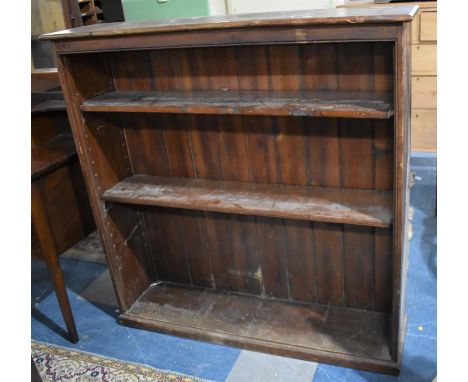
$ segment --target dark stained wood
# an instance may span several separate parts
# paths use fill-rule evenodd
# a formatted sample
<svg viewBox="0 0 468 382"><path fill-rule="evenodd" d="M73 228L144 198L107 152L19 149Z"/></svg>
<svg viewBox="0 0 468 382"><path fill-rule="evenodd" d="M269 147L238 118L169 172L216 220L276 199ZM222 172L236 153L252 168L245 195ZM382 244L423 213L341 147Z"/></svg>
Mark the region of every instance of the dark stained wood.
<svg viewBox="0 0 468 382"><path fill-rule="evenodd" d="M398 7L377 7L357 9L348 8L340 9L275 12L269 13L184 18L178 19L130 22L113 25L101 24L50 33L40 37L44 39L71 39L110 36L115 36L182 31L186 32L199 30L259 27L276 27L287 26L351 24L398 22L411 21L418 10L418 6L402 6Z"/></svg>
<svg viewBox="0 0 468 382"><path fill-rule="evenodd" d="M161 177L141 175L136 175L121 182L104 192L103 197L105 201L111 202L201 210L234 213L239 214L289 218L295 219L357 224L371 226L388 227L391 223L391 216L389 212L391 193L374 191L311 187L304 187L280 185L257 184L228 181L214 181L198 179Z"/></svg>
<svg viewBox="0 0 468 382"><path fill-rule="evenodd" d="M53 234L49 226L47 214L42 202L40 187L33 182L31 190L31 199L32 217L35 224L35 231L36 231L42 255L46 262L48 270L54 286L55 292L67 329L70 341L73 343L77 343L79 339L65 285L63 274L60 266L58 257L60 253L56 251Z"/></svg>
<svg viewBox="0 0 468 382"><path fill-rule="evenodd" d="M78 164L76 150L71 133L63 100L49 100L32 106L31 141L31 212L32 216L31 235L32 256L45 260L54 288L68 333L70 341L74 343L78 342L78 336L66 290L65 283L58 256L92 232L96 228L92 217L87 194L83 183L81 170Z"/></svg>
<svg viewBox="0 0 468 382"><path fill-rule="evenodd" d="M395 93L399 100L395 120L394 142L395 146L394 173L394 202L395 218L398 223L393 229L393 276L392 298L391 355L399 362L402 356L403 342L406 326L406 320L405 305L407 265L409 246L408 232L409 188L409 181L410 129L411 115L409 111L411 106L411 49L410 45L411 35L411 25L404 24L400 30L400 35L396 44L395 65Z"/></svg>
<svg viewBox="0 0 468 382"><path fill-rule="evenodd" d="M374 282L373 277L368 276L374 274L374 242L373 229L368 227L348 226L344 226L344 241L345 301L347 306L352 307L358 307L372 310L373 306Z"/></svg>
<svg viewBox="0 0 468 382"><path fill-rule="evenodd" d="M71 134L61 134L63 135L58 135L44 143L40 145L34 146L31 149L31 175L32 179L36 179L42 175L47 173L54 169L62 166L74 159L76 159L76 149Z"/></svg>
<svg viewBox="0 0 468 382"><path fill-rule="evenodd" d="M318 302L325 305L344 305L345 301L344 296L344 279L345 275L344 260L344 252L343 227L335 224L319 223L314 223L314 252L316 257L317 277L317 294Z"/></svg>
<svg viewBox="0 0 468 382"><path fill-rule="evenodd" d="M393 115L390 93L349 92L305 92L278 91L274 92L248 91L210 91L186 92L168 91L162 92L118 91L96 96L83 102L80 110L91 112L140 112L204 114L223 114L293 116L344 117L355 118L388 118ZM289 83L287 77L284 83Z"/></svg>
<svg viewBox="0 0 468 382"><path fill-rule="evenodd" d="M356 356L355 363L361 356L383 361L390 361L387 332L389 315L361 310L355 310L311 304L300 304L277 300L267 300L245 295L226 294L199 288L189 288L166 283L161 283L150 287L134 305L119 318L124 322L139 326L150 327L155 330L168 333L178 333L182 330L185 336L224 344L239 345L248 349L260 350L278 353L282 347L286 347L288 355L293 355L300 358L313 359L316 351L330 351L344 356L352 354L351 359ZM186 322L191 322L190 327L186 326Z"/></svg>
<svg viewBox="0 0 468 382"><path fill-rule="evenodd" d="M124 322L164 332L306 359L393 373L398 371L404 324L403 310L406 225L409 126L408 25L417 8L394 7L390 13L354 9L352 14L342 10L137 23L77 30L53 35L60 76L91 199L103 239Z"/></svg>
<svg viewBox="0 0 468 382"><path fill-rule="evenodd" d="M41 113L53 111L65 111L66 109L66 105L64 101L62 100L48 100L46 101L35 105L31 108L31 112L32 114L37 113Z"/></svg>
<svg viewBox="0 0 468 382"><path fill-rule="evenodd" d="M285 227L287 235L287 271L289 278L289 284L291 299L295 301L310 302L317 302L317 281L315 252L313 248L314 241L312 223L305 221L291 221L289 220L285 222Z"/></svg>

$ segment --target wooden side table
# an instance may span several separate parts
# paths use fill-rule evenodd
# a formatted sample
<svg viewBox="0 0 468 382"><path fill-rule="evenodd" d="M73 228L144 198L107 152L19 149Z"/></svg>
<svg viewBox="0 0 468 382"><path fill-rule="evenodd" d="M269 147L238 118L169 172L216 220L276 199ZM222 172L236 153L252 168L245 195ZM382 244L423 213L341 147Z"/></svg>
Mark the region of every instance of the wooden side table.
<svg viewBox="0 0 468 382"><path fill-rule="evenodd" d="M69 335L70 341L74 343L78 342L78 336L65 286L63 274L59 262L59 255L90 233L94 230L94 223L85 189L73 139L69 129L64 100L50 100L32 107L31 191L32 233L32 255L43 259L46 263Z"/></svg>

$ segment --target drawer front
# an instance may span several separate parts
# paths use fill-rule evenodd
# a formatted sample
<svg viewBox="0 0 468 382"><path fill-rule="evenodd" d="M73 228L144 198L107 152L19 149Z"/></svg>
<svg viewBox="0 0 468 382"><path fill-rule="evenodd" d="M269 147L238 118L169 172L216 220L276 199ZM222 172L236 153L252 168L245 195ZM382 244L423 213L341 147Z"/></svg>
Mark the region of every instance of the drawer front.
<svg viewBox="0 0 468 382"><path fill-rule="evenodd" d="M416 151L437 151L437 114L436 110L412 109L411 132L411 150Z"/></svg>
<svg viewBox="0 0 468 382"><path fill-rule="evenodd" d="M437 75L437 44L419 44L412 46L412 75Z"/></svg>
<svg viewBox="0 0 468 382"><path fill-rule="evenodd" d="M431 12L422 12L420 16L420 20L419 25L420 29L419 38L421 42L433 42L437 41L437 12L433 11Z"/></svg>
<svg viewBox="0 0 468 382"><path fill-rule="evenodd" d="M412 108L435 109L437 106L437 76L412 76Z"/></svg>

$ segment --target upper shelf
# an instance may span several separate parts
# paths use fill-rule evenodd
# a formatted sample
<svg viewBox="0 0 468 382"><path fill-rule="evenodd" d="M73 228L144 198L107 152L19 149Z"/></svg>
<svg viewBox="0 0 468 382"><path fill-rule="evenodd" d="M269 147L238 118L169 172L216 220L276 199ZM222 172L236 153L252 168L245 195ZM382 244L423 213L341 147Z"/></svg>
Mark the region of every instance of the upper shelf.
<svg viewBox="0 0 468 382"><path fill-rule="evenodd" d="M41 36L41 39L70 39L96 37L118 37L124 35L137 35L155 33L201 30L211 30L260 27L293 27L313 25L361 24L372 23L410 22L418 11L418 5L405 5L403 6L361 8L321 9L298 11L291 11L232 15L192 17L183 18L119 23L113 23L106 25L96 25L65 30L51 33Z"/></svg>
<svg viewBox="0 0 468 382"><path fill-rule="evenodd" d="M142 175L135 175L124 180L103 193L103 199L110 202L189 209L207 211L294 219L382 227L388 227L392 221L392 192L303 186L294 186L227 181L184 178L176 178Z"/></svg>
<svg viewBox="0 0 468 382"><path fill-rule="evenodd" d="M169 91L116 91L99 95L84 101L81 107L81 111L96 112L146 112L169 113L213 114L229 114L252 115L337 117L360 118L376 118L385 119L393 116L393 93L325 91L230 91L195 91L191 92Z"/></svg>

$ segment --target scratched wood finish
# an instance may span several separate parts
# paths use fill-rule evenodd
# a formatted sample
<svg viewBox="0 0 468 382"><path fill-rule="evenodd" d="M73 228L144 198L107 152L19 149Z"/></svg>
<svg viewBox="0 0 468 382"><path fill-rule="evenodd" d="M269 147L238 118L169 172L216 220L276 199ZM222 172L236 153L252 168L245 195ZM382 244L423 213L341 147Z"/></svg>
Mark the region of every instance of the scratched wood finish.
<svg viewBox="0 0 468 382"><path fill-rule="evenodd" d="M93 207L104 242L111 272L125 323L170 333L284 355L392 373L398 371L403 316L401 306L404 258L406 185L407 154L408 86L402 72L411 52L406 46L407 23L418 9L414 7L391 7L379 15L368 10L312 12L222 19L194 19L182 21L96 26L47 36L56 42L60 77L82 163ZM323 315L320 325L312 325L311 318ZM176 318L168 305L175 305L180 314Z"/></svg>

